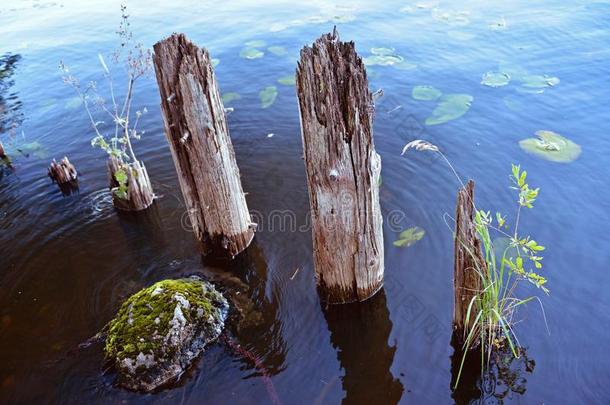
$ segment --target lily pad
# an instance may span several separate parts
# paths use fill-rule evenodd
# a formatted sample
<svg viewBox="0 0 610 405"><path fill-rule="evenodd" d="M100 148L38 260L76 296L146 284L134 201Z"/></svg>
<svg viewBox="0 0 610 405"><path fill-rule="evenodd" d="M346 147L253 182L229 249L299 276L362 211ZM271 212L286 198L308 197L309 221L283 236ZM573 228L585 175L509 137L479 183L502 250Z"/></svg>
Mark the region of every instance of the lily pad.
<svg viewBox="0 0 610 405"><path fill-rule="evenodd" d="M509 74L501 72L486 72L482 77L481 84L491 87L500 87L508 85L511 79Z"/></svg>
<svg viewBox="0 0 610 405"><path fill-rule="evenodd" d="M82 99L79 97L75 96L67 100L64 105L64 108L71 110L76 109L80 107L82 103Z"/></svg>
<svg viewBox="0 0 610 405"><path fill-rule="evenodd" d="M277 97L278 93L277 88L276 86L269 86L259 92L259 97L261 101L261 107L263 108L267 108L271 106L275 101Z"/></svg>
<svg viewBox="0 0 610 405"><path fill-rule="evenodd" d="M266 42L263 40L252 40L247 42L246 41L245 46L248 47L253 48L257 48L266 46Z"/></svg>
<svg viewBox="0 0 610 405"><path fill-rule="evenodd" d="M27 157L32 156L40 159L44 159L48 157L48 152L37 140L32 142L26 143L19 145L15 146L15 148L18 152Z"/></svg>
<svg viewBox="0 0 610 405"><path fill-rule="evenodd" d="M540 130L535 133L538 138L530 138L519 141L519 144L522 149L527 152L550 161L562 163L568 163L577 159L581 153L581 146L562 136L552 131L544 130Z"/></svg>
<svg viewBox="0 0 610 405"><path fill-rule="evenodd" d="M436 8L432 10L432 16L435 20L443 22L451 25L460 26L468 25L470 22L469 17L468 19L469 12L465 11L447 11Z"/></svg>
<svg viewBox="0 0 610 405"><path fill-rule="evenodd" d="M264 52L254 48L243 48L240 52L240 56L241 58L250 59L256 59L260 58L264 56Z"/></svg>
<svg viewBox="0 0 610 405"><path fill-rule="evenodd" d="M468 111L473 101L473 96L466 94L449 94L441 97L437 106L433 111L431 116L426 119L425 123L430 126L435 125L442 124L460 117Z"/></svg>
<svg viewBox="0 0 610 405"><path fill-rule="evenodd" d="M222 99L223 104L228 104L232 102L233 101L241 99L241 95L235 92L230 92L223 94Z"/></svg>
<svg viewBox="0 0 610 405"><path fill-rule="evenodd" d="M523 105L520 100L515 97L512 96L508 96L503 99L503 102L507 108L509 108L511 111L518 112L523 110Z"/></svg>
<svg viewBox="0 0 610 405"><path fill-rule="evenodd" d="M420 100L427 101L435 100L442 96L442 92L441 91L432 86L424 85L415 86L412 91L412 98L416 100Z"/></svg>
<svg viewBox="0 0 610 405"><path fill-rule="evenodd" d="M498 67L498 70L507 74L514 80L522 80L522 78L528 75L528 71L521 66L510 62L501 62Z"/></svg>
<svg viewBox="0 0 610 405"><path fill-rule="evenodd" d="M284 47L280 46L271 46L266 49L269 51L269 52L277 56L282 56L287 54L287 50Z"/></svg>
<svg viewBox="0 0 610 405"><path fill-rule="evenodd" d="M219 65L220 63L220 59L216 58L212 58L211 61L213 67L215 67Z"/></svg>
<svg viewBox="0 0 610 405"><path fill-rule="evenodd" d="M416 226L408 229L404 231L399 235L399 239L393 242L393 245L397 247L410 247L418 241L422 239L425 234L424 230Z"/></svg>
<svg viewBox="0 0 610 405"><path fill-rule="evenodd" d="M396 63L392 66L394 67L401 70L411 70L417 68L417 65L413 63L403 60L403 61Z"/></svg>
<svg viewBox="0 0 610 405"><path fill-rule="evenodd" d="M526 75L521 78L522 86L526 88L540 89L544 89L548 87L552 87L560 83L560 78L544 75Z"/></svg>
<svg viewBox="0 0 610 405"><path fill-rule="evenodd" d="M392 55L395 53L395 49L394 48L380 47L373 47L375 48L371 48L371 53L375 55L379 55L383 56Z"/></svg>
<svg viewBox="0 0 610 405"><path fill-rule="evenodd" d="M281 85L291 86L295 85L296 81L296 79L294 75L288 75L286 76L281 77L278 79L278 83L283 84Z"/></svg>
<svg viewBox="0 0 610 405"><path fill-rule="evenodd" d="M372 66L376 65L385 66L389 66L397 64L403 62L404 58L398 55L374 55L368 56L363 58L363 61L366 66Z"/></svg>

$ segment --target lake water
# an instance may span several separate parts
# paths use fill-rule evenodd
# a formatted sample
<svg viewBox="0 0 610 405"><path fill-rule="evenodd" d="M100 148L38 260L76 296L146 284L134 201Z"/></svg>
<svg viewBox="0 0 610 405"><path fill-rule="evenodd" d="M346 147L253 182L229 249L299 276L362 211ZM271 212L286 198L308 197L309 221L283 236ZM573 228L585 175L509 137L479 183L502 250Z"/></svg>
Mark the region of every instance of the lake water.
<svg viewBox="0 0 610 405"><path fill-rule="evenodd" d="M12 77L3 72L2 97L5 104L0 137L13 158L13 170L3 169L0 189L0 403L110 403L129 402L333 404L452 403L610 403L610 352L610 261L608 213L610 206L610 2L560 1L383 2L193 1L130 1L129 8L134 35L148 47L174 32L182 32L220 61L216 69L222 93L239 92L228 121L249 207L264 221L247 258L228 265L203 263L192 235L184 225L185 211L171 155L164 135L155 75L144 78L136 88L134 108L148 110L140 125L147 133L134 147L146 165L159 198L145 216L118 215L110 206L103 152L89 147L93 131L71 88L63 84L57 63L62 59L82 81L104 80L97 53L109 54L115 47L120 8L116 1L2 0L0 6L0 56L15 63ZM293 75L300 49L336 25L343 40L353 40L360 55L371 58L371 48L391 48L393 65L369 65L370 90L384 89L376 108L374 141L382 160L381 208L384 214L386 288L366 304L327 309L320 305L313 276L311 236L307 226L308 201L295 87L278 83L278 78ZM516 162L528 171L531 185L542 188L534 209L523 214L521 230L546 246L543 272L551 295L542 297L549 332L536 303L521 311L516 329L534 369L514 361L511 391L503 380L481 384L475 372L465 377L456 393L449 386L456 372L451 343L453 233L442 216L453 213L458 183L441 159L423 151L400 156L403 145L416 138L426 139L441 147L463 178L475 179L477 205L514 217L515 195L509 186L510 165ZM78 348L110 320L125 297L161 279L195 273L216 274L231 272L249 286L248 295L259 316L233 338L259 360L255 363L224 344L213 345L175 387L150 395L118 389L104 359L101 344ZM557 163L523 151L518 143L541 130L551 130L582 146L582 154L571 163ZM437 125L425 125L439 101L414 100L412 90L420 85L432 85L445 94L471 95L470 109L460 117ZM65 197L46 176L48 161L68 155L80 172L80 192ZM414 225L426 230L422 240L406 248L392 246L401 231ZM485 72L507 73L511 82L498 88L480 84ZM256 40L264 56L254 59L239 57L246 42ZM282 211L293 213L294 225L272 226L268 217ZM263 109L258 93L268 86L277 86L277 100ZM519 295L543 294L527 286Z"/></svg>

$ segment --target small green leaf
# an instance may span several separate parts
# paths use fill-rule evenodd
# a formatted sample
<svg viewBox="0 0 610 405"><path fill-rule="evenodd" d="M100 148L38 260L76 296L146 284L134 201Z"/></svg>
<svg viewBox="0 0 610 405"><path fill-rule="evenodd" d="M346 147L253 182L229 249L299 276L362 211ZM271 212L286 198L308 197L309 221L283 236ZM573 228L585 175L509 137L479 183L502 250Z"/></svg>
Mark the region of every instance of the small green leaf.
<svg viewBox="0 0 610 405"><path fill-rule="evenodd" d="M277 97L278 93L277 88L276 86L269 86L259 92L259 97L261 101L261 107L263 108L267 108L271 106L275 101Z"/></svg>

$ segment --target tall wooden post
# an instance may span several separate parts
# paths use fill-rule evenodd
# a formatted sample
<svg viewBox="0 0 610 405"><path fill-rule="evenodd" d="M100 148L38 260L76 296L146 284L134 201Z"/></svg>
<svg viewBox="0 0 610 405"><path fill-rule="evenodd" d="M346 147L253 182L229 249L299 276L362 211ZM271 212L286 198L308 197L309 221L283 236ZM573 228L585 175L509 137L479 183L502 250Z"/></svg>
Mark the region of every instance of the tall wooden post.
<svg viewBox="0 0 610 405"><path fill-rule="evenodd" d="M477 235L473 221L474 205L474 183L471 179L465 187L458 191L456 209L454 244L454 314L453 318L454 332L459 341L463 344L479 308L473 303L470 318L467 319L468 308L473 298L480 292L481 280L478 271L486 271L486 264L481 249L481 243Z"/></svg>
<svg viewBox="0 0 610 405"><path fill-rule="evenodd" d="M191 43L183 34L174 34L168 38L155 44L153 59L161 97L161 106L164 118L166 136L168 140L195 236L201 243L205 253L217 253L233 257L247 247L253 238L256 226L251 221L227 125L225 112L208 52Z"/></svg>
<svg viewBox="0 0 610 405"><path fill-rule="evenodd" d="M341 42L335 30L332 34L323 35L310 47L303 47L298 65L296 85L299 101L301 124L313 228L314 263L317 283L322 299L330 303L345 303L365 300L374 295L383 285L384 253L378 182L381 168L381 159L375 151L372 135L373 113L373 103L363 62L356 53L353 42Z"/></svg>

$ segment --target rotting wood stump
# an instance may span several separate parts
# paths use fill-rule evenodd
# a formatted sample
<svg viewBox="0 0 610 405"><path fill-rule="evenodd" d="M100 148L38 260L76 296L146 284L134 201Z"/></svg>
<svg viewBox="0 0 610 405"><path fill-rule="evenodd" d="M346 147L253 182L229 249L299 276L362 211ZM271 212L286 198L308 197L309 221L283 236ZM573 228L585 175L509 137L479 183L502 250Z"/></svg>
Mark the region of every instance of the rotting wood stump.
<svg viewBox="0 0 610 405"><path fill-rule="evenodd" d="M470 312L471 316L467 319L468 308L473 298L480 293L481 281L478 271L486 271L486 265L481 248L481 242L477 235L473 219L474 209L474 182L470 179L466 186L458 190L456 209L454 243L454 313L453 317L454 331L460 343L464 342L476 315L478 309L474 302Z"/></svg>
<svg viewBox="0 0 610 405"><path fill-rule="evenodd" d="M161 106L164 118L165 129L195 237L200 241L204 254L214 254L233 257L245 249L253 239L256 226L252 221L248 209L228 129L226 115L208 51L193 44L182 34L175 34L155 44L153 60L161 97Z"/></svg>
<svg viewBox="0 0 610 405"><path fill-rule="evenodd" d="M143 162L135 161L128 164L121 161L114 156L109 156L107 163L109 187L112 194L113 206L117 209L123 211L140 211L149 207L154 201L154 192L146 169Z"/></svg>
<svg viewBox="0 0 610 405"><path fill-rule="evenodd" d="M314 264L318 288L322 300L331 303L345 303L365 300L375 294L383 285L384 257L382 222L379 201L379 183L381 160L374 147L372 132L374 106L368 83L365 67L357 53L353 42L341 42L335 29L332 34L322 35L311 47L307 46L302 49L296 73L296 87L299 100L302 138L304 149L313 231Z"/></svg>
<svg viewBox="0 0 610 405"><path fill-rule="evenodd" d="M48 174L51 179L55 182L60 185L75 181L77 180L77 171L74 165L69 161L67 157L65 157L58 162L54 158L48 169Z"/></svg>

